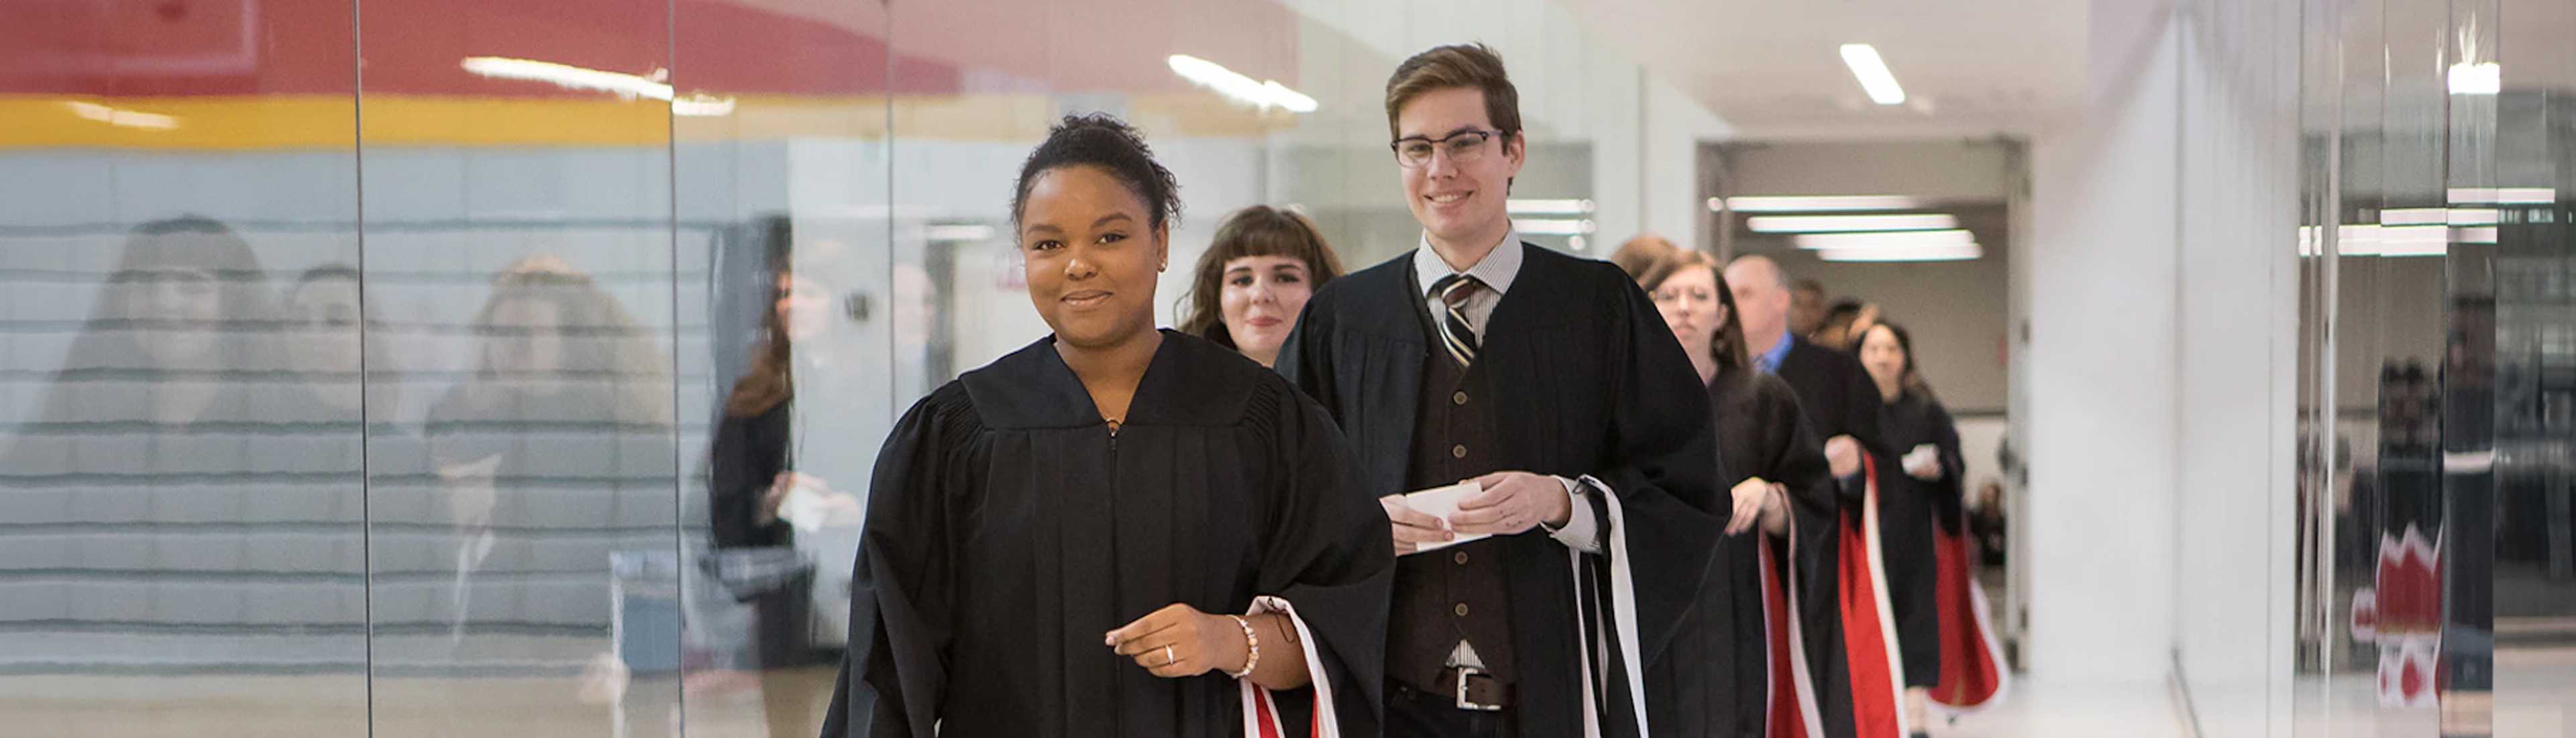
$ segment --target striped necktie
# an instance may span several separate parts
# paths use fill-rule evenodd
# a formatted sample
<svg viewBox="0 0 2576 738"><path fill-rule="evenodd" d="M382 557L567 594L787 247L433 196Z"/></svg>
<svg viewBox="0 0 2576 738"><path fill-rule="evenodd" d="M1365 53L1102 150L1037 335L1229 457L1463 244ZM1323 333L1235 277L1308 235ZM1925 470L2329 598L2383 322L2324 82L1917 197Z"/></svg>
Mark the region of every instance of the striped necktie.
<svg viewBox="0 0 2576 738"><path fill-rule="evenodd" d="M1481 284L1476 278L1463 274L1452 274L1435 281L1428 293L1439 298L1445 309L1439 322L1444 346L1451 357L1463 368L1472 366L1479 348L1478 338L1465 313L1466 302Z"/></svg>

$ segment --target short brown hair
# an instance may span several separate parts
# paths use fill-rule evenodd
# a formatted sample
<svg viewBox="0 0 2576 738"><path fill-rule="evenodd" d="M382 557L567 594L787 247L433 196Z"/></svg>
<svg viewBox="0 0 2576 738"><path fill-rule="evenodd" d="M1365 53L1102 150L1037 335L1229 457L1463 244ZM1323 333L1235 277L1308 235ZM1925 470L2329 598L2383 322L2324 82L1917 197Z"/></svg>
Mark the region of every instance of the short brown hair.
<svg viewBox="0 0 2576 738"><path fill-rule="evenodd" d="M1386 110L1391 138L1401 135L1397 124L1401 108L1415 98L1432 91L1455 88L1471 88L1482 92L1489 121L1508 140L1520 136L1522 124L1517 102L1517 93L1498 54L1482 43L1440 46L1416 54L1398 65L1386 85Z"/></svg>
<svg viewBox="0 0 2576 738"><path fill-rule="evenodd" d="M1221 314L1221 288L1226 263L1238 258L1258 256L1282 256L1300 259L1308 274L1310 288L1317 290L1343 274L1343 265L1310 219L1291 210L1256 204L1231 214L1219 225L1210 245L1197 262L1191 288L1184 298L1187 308L1179 330L1232 348L1236 348Z"/></svg>

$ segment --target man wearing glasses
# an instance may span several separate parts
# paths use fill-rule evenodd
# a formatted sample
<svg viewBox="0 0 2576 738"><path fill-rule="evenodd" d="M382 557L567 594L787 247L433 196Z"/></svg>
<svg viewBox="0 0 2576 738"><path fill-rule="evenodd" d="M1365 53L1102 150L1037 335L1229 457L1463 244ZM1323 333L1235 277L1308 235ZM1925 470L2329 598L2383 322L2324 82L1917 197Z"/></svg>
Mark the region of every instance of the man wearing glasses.
<svg viewBox="0 0 2576 738"><path fill-rule="evenodd" d="M1330 283L1310 300L1277 366L1329 409L1359 451L1363 486L1382 496L1400 558L1386 642L1387 736L1643 736L1642 666L1670 640L1707 563L1723 518L1714 513L1720 477L1705 390L1653 306L1619 268L1520 242L1507 214L1506 198L1527 154L1513 87L1493 50L1477 45L1434 47L1401 63L1388 82L1386 101L1396 173L1423 234L1414 252ZM1456 485L1465 479L1475 486L1461 498L1403 494Z"/></svg>

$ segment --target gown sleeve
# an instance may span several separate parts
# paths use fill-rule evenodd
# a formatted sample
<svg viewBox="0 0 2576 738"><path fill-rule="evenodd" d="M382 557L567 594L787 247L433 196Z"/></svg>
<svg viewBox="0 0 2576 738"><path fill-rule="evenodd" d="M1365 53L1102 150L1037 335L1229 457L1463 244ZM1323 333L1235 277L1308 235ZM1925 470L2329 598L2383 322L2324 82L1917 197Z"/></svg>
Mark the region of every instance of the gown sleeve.
<svg viewBox="0 0 2576 738"><path fill-rule="evenodd" d="M1927 397L1927 419L1932 425L1931 434L1937 449L1942 472L1941 479L1929 485L1936 519L1944 531L1957 536L1964 521L1963 507L1965 468L1960 437L1953 418L1942 404Z"/></svg>
<svg viewBox="0 0 2576 738"><path fill-rule="evenodd" d="M1328 337L1333 334L1331 310L1321 308L1332 299L1332 295L1318 294L1302 310L1275 363L1276 371L1331 413L1339 413L1341 406L1335 395L1332 357Z"/></svg>
<svg viewBox="0 0 2576 738"><path fill-rule="evenodd" d="M1313 640L1309 668L1327 682L1341 736L1378 735L1384 683L1384 645L1394 564L1388 518L1355 478L1356 459L1324 409L1281 381L1265 394L1275 408L1278 443L1271 444L1273 499L1258 577L1260 593L1286 601ZM1286 713L1300 715L1313 706L1315 689L1311 687L1275 695ZM1263 649L1300 647L1265 642Z"/></svg>
<svg viewBox="0 0 2576 738"><path fill-rule="evenodd" d="M1800 406L1795 393L1773 378L1763 382L1764 415L1769 421L1771 438L1766 448L1770 452L1761 475L1788 488L1792 514L1798 517L1800 530L1824 529L1825 525L1809 521L1832 521L1837 513L1836 505L1839 486L1833 480L1814 426Z"/></svg>
<svg viewBox="0 0 2576 738"><path fill-rule="evenodd" d="M946 652L951 639L958 572L954 571L952 500L970 494L976 482L967 463L958 463L980 428L962 385L950 384L914 406L897 425L877 457L862 542L854 566L848 644L822 733L825 738L932 738L947 685Z"/></svg>
<svg viewBox="0 0 2576 738"><path fill-rule="evenodd" d="M1616 354L1613 396L1611 446L1602 466L1589 474L1609 488L1624 509L1629 563L1634 572L1637 627L1644 664L1659 656L1693 607L1723 526L1718 479L1731 478L1718 456L1708 393L1662 319L1640 289L1623 281L1624 293L1618 309L1623 334L1607 342Z"/></svg>

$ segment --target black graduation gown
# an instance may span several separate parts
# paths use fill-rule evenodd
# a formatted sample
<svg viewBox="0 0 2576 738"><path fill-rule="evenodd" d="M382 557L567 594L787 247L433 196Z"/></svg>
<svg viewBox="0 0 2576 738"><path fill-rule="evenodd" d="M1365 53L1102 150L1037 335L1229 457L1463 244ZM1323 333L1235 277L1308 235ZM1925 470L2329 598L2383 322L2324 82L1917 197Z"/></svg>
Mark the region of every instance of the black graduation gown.
<svg viewBox="0 0 2576 738"><path fill-rule="evenodd" d="M1654 736L1756 738L1765 735L1771 695L1761 549L1764 533L1758 529L1720 541L1696 603L1672 644L1649 672L1649 712ZM1798 600L1813 624L1803 629L1811 652L1831 645L1815 639L1838 632L1831 626L1832 547L1826 543L1837 502L1820 443L1789 385L1774 376L1742 369L1721 373L1707 388L1714 415L1717 447L1725 470L1721 490L1756 476L1788 487L1795 534L1807 540L1795 547L1806 586ZM1810 657L1810 663L1827 663L1820 657ZM1790 571L1784 564L1773 573Z"/></svg>
<svg viewBox="0 0 2576 738"><path fill-rule="evenodd" d="M1939 683L1942 660L1934 525L1944 525L1949 533L1958 533L1963 464L1958 433L1948 413L1936 400L1908 390L1894 402L1880 405L1880 431L1892 454L1881 471L1880 538L1907 686L1929 687ZM1929 481L1918 479L1902 470L1901 457L1923 443L1939 448L1941 478Z"/></svg>
<svg viewBox="0 0 2576 738"><path fill-rule="evenodd" d="M1497 457L1524 471L1575 478L1589 474L1611 488L1624 509L1627 567L1634 580L1635 636L1646 658L1608 666L1611 675L1654 663L1695 600L1721 525L1717 459L1705 392L1681 348L1642 291L1617 267L1525 244L1525 261L1488 322L1477 359L1495 397ZM1332 282L1310 299L1276 366L1328 409L1355 446L1363 499L1403 492L1424 371L1436 344L1416 315L1422 308L1407 254ZM1515 703L1521 736L1582 736L1583 623L1567 549L1539 528L1503 538L1515 597L1509 616L1519 673ZM1610 735L1642 733L1626 706L1608 710ZM1602 691L1610 707L1631 704L1624 676Z"/></svg>
<svg viewBox="0 0 2576 738"><path fill-rule="evenodd" d="M1800 338L1793 338L1791 347L1774 373L1790 385L1820 439L1850 434L1872 453L1884 459L1891 458L1880 429L1879 396L1876 386L1858 360L1849 353L1819 346Z"/></svg>
<svg viewBox="0 0 2576 738"><path fill-rule="evenodd" d="M1857 711L1891 712L1896 709L1878 681L1856 674L1845 606L1866 607L1867 603L1843 603L1846 576L1860 576L1865 564L1856 559L1847 567L1838 547L1845 532L1856 531L1866 497L1866 485L1832 482L1834 508L1801 511L1797 520L1799 588L1810 670L1826 737L1845 738L1861 731ZM1879 397L1874 382L1853 355L1793 338L1791 347L1774 374L1792 389L1821 449L1821 441L1840 435L1852 435L1873 459L1881 485L1888 483L1894 464L1880 426Z"/></svg>
<svg viewBox="0 0 2576 738"><path fill-rule="evenodd" d="M1179 680L1157 678L1102 644L1106 632L1177 601L1216 614L1243 614L1258 594L1286 598L1309 626L1346 735L1377 736L1384 624L1393 558L1382 508L1351 485L1347 449L1323 412L1274 373L1204 340L1166 331L1117 434L1111 434L1079 380L1047 338L938 388L904 415L878 457L852 601L850 646L823 732L826 737L946 737L1231 736L1242 730L1237 683L1218 672ZM1310 697L1282 694L1282 708L1305 707Z"/></svg>

